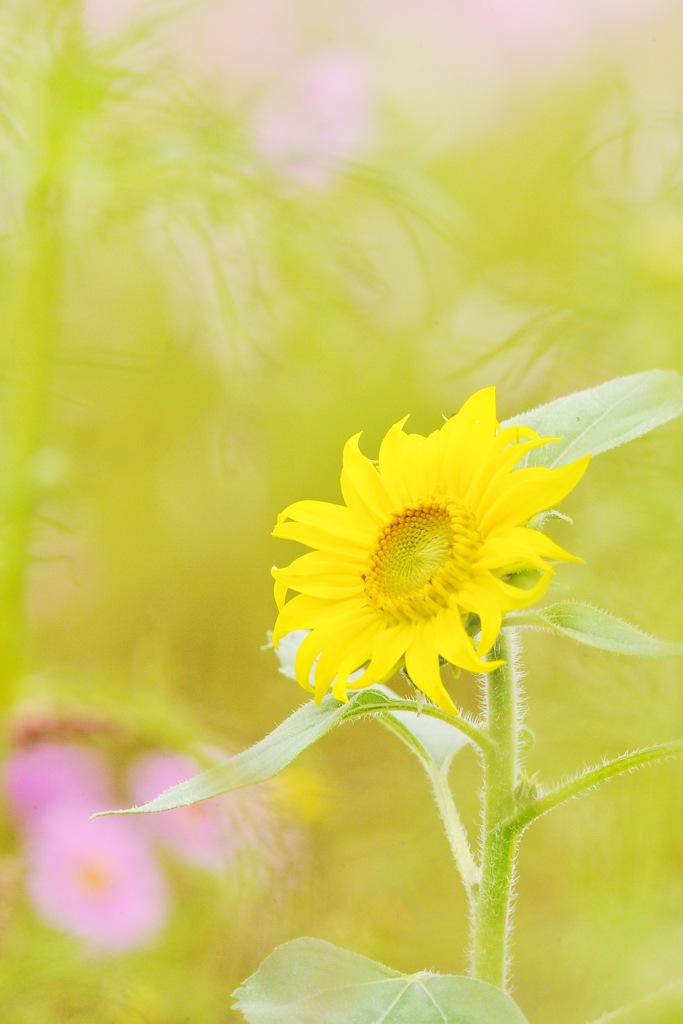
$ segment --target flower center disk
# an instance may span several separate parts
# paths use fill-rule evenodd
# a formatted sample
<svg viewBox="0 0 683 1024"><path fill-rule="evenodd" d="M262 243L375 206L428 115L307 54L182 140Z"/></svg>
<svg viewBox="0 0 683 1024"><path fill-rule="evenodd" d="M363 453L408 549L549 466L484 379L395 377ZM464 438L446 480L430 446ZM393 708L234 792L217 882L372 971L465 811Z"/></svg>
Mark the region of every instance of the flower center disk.
<svg viewBox="0 0 683 1024"><path fill-rule="evenodd" d="M370 557L364 579L366 597L375 608L393 621L398 622L428 617L447 604L449 597L470 577L475 555L481 542L472 513L455 502L446 500L433 500L414 504L393 515L381 529Z"/></svg>

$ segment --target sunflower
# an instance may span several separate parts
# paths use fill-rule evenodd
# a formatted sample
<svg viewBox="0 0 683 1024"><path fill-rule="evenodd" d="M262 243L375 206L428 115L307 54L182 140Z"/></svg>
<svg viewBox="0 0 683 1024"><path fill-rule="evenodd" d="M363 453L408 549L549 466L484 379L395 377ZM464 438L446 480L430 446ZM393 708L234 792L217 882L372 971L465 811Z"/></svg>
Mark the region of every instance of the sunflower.
<svg viewBox="0 0 683 1024"><path fill-rule="evenodd" d="M377 463L360 453L358 433L344 447L341 487L345 505L309 500L294 502L279 515L273 536L299 542L313 549L284 568L273 568L278 614L272 642L295 630L309 630L298 650L295 663L297 681L319 701L331 686L336 699L347 701L347 687L362 688L387 679L400 667L430 700L453 714L457 711L441 680L440 659L475 673L490 672L502 663L488 658L507 611L528 607L546 592L554 571L548 561L582 561L527 524L538 513L553 507L575 487L587 467L589 456L558 468L515 468L526 453L557 438L540 438L532 429L518 426L501 429L496 417L495 388L484 389L473 395L454 416L427 437L404 432L405 419L391 427L381 444ZM290 589L298 594L287 600Z"/></svg>

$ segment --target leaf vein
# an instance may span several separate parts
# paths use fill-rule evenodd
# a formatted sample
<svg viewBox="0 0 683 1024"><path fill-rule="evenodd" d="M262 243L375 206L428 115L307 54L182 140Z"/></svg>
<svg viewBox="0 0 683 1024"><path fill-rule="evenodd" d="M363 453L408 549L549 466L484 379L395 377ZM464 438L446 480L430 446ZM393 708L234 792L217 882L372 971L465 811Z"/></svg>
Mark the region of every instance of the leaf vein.
<svg viewBox="0 0 683 1024"><path fill-rule="evenodd" d="M448 1021L441 1008L423 981L419 981L420 986L434 1006L442 1020L444 1024L448 1024Z"/></svg>

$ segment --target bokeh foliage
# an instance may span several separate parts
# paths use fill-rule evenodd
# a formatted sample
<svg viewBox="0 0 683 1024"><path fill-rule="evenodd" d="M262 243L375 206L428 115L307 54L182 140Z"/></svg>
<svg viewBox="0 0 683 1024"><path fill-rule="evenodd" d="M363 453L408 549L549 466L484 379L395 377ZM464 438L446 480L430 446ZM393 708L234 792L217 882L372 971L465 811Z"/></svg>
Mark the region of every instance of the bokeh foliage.
<svg viewBox="0 0 683 1024"><path fill-rule="evenodd" d="M320 187L292 181L258 148L249 97L185 54L208 6L193 4L166 13L144 2L127 28L105 34L75 0L7 0L0 14L0 297L2 546L0 664L8 722L25 706L99 714L121 726L122 745L253 742L303 698L260 647L274 618L269 569L295 552L268 537L279 509L302 496L337 500L341 444L360 428L369 455L390 423L409 412L416 430L428 430L478 386L497 383L501 416L601 380L658 365L683 370L683 149L679 132L681 15L661 9L629 32L600 37L557 73L523 77L515 65L495 74L464 59L426 91L419 61L382 5L350 5L344 19L329 3L284 5L301 38L299 59L334 42L362 50L375 72L372 136ZM274 902L245 901L229 886L180 875L181 905L160 944L106 963L84 957L74 941L45 929L25 902L13 831L2 826L0 1015L21 1024L98 1019L115 1024L229 1021L229 993L275 944L306 931L405 970L464 971L465 913L426 786L405 752L371 723L332 735L306 757L309 780L293 779L301 813L315 803L308 858ZM666 765L615 783L541 822L523 845L516 939L516 997L529 1019L574 1024L667 983L681 970L680 766ZM676 424L603 458L569 502L575 526L557 525L555 536L586 557L586 565L561 570L566 593L606 607L664 637L680 639L682 452ZM552 779L606 753L680 736L683 706L678 666L618 658L538 635L529 641L529 721L539 740L529 762ZM479 782L475 758L464 753L456 777L459 799L474 817ZM455 686L460 704L474 707L474 683L465 673Z"/></svg>

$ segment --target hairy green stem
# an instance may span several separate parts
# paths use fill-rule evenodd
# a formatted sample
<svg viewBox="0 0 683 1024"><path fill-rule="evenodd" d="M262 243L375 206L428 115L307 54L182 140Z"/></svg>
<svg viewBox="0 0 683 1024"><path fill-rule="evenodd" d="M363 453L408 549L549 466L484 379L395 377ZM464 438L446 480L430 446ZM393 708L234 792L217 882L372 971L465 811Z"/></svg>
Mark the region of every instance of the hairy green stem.
<svg viewBox="0 0 683 1024"><path fill-rule="evenodd" d="M627 773L657 761L683 755L683 739L655 745L622 755L586 771L574 778L554 788L531 802L509 818L505 824L518 833L539 817L565 802L586 792L597 785L618 775Z"/></svg>
<svg viewBox="0 0 683 1024"><path fill-rule="evenodd" d="M504 988L507 980L510 912L517 834L508 822L515 810L515 793L518 769L518 699L513 634L507 629L501 631L494 650L494 658L505 663L486 678L488 732L492 744L484 755L484 807L481 881L472 920L471 949L472 972L477 979Z"/></svg>
<svg viewBox="0 0 683 1024"><path fill-rule="evenodd" d="M394 699L388 700L384 697L376 705L366 702L359 704L351 709L346 720L378 712L395 711L406 711L435 718L446 723L466 736L478 747L484 752L490 745L488 737L473 723L463 716L451 714L435 705L427 704L419 707L416 701L411 699Z"/></svg>
<svg viewBox="0 0 683 1024"><path fill-rule="evenodd" d="M454 861L461 877L471 909L475 902L480 880L480 870L472 853L464 826L456 808L448 782L448 769L439 769L433 765L428 768L428 773L432 786L434 795Z"/></svg>

